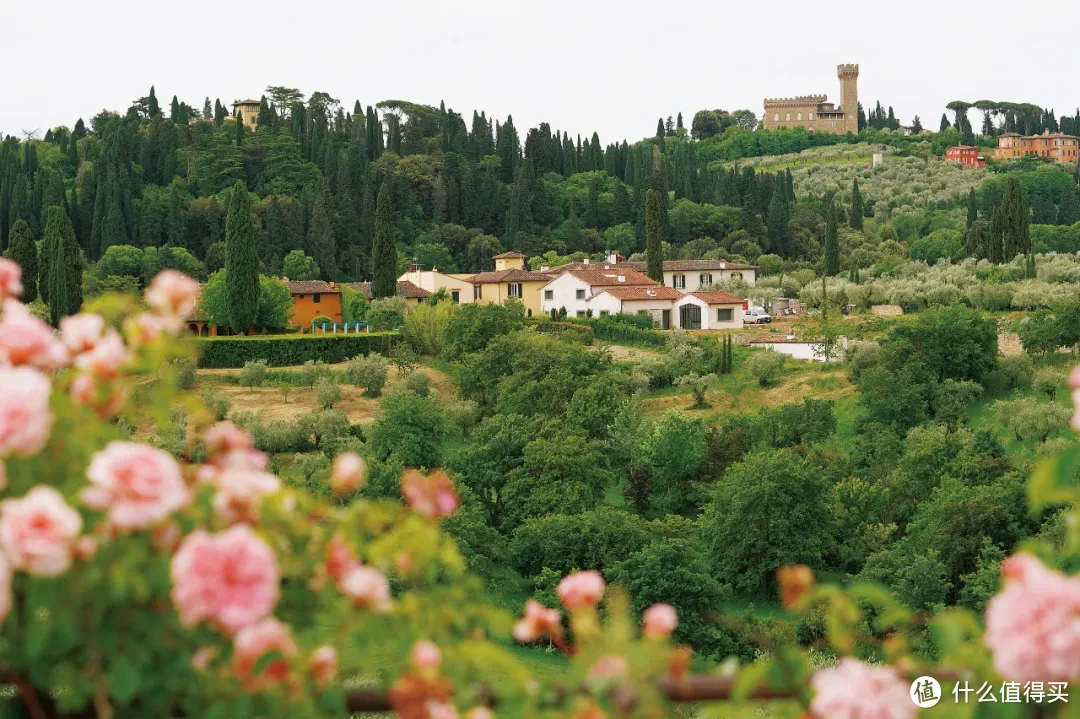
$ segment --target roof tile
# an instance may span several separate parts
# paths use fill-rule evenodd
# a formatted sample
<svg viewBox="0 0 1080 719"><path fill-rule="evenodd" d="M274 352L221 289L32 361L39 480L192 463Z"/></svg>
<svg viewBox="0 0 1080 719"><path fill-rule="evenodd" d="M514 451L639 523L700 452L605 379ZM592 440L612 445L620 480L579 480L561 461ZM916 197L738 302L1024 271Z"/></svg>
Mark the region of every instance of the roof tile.
<svg viewBox="0 0 1080 719"><path fill-rule="evenodd" d="M697 291L688 293L702 300L708 304L742 304L745 300L731 293L723 291Z"/></svg>

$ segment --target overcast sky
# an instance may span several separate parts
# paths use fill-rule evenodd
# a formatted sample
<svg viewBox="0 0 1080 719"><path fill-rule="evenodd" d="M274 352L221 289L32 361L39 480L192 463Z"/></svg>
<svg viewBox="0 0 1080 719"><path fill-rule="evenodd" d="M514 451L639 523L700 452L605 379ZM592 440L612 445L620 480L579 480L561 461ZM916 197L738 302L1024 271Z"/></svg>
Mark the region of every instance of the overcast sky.
<svg viewBox="0 0 1080 719"><path fill-rule="evenodd" d="M390 98L436 105L442 100L469 119L474 108L501 119L511 112L519 131L543 121L572 134L598 132L603 143L652 135L657 117L682 112L688 127L695 110L749 108L761 116L763 98L820 93L839 103L837 63L860 63L859 95L864 107L891 104L904 125L917 113L925 126L936 129L945 104L952 99L994 99L1037 103L1071 115L1080 102L1071 29L1080 21L1080 2L1056 3L1051 26L1026 23L1024 5L996 0L819 3L787 0L689 2L460 0L279 2L275 0L158 2L107 0L97 3L54 0L46 4L13 1L0 3L0 24L5 30L0 52L4 80L0 100L0 133L68 125L106 108L122 112L153 85L164 108L173 95L199 108L205 96L228 103L245 95L257 98L270 83L328 92L350 110L356 98L366 105ZM998 12L1015 18L998 25Z"/></svg>

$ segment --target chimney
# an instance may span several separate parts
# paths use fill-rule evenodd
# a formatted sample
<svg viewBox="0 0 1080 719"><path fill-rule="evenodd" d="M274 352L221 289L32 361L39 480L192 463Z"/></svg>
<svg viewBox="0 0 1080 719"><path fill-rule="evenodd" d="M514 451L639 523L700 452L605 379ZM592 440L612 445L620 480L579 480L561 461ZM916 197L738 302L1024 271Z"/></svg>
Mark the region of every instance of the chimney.
<svg viewBox="0 0 1080 719"><path fill-rule="evenodd" d="M609 252L607 261L612 265L617 264L619 256L616 251L613 250Z"/></svg>
<svg viewBox="0 0 1080 719"><path fill-rule="evenodd" d="M282 276L282 281L286 283L290 282L289 281L289 278L286 276Z"/></svg>
<svg viewBox="0 0 1080 719"><path fill-rule="evenodd" d="M438 272L438 270L437 266L433 266L432 271L433 272Z"/></svg>
<svg viewBox="0 0 1080 719"><path fill-rule="evenodd" d="M619 283L625 283L626 279L625 275L620 274L617 279Z"/></svg>
<svg viewBox="0 0 1080 719"><path fill-rule="evenodd" d="M589 259L587 256L585 259L584 257L583 264L585 265L589 265Z"/></svg>
<svg viewBox="0 0 1080 719"><path fill-rule="evenodd" d="M544 273L548 272L550 268L548 264L545 264L541 265L539 272Z"/></svg>
<svg viewBox="0 0 1080 719"><path fill-rule="evenodd" d="M720 269L725 269L726 267L726 263L722 261L721 261L719 265Z"/></svg>

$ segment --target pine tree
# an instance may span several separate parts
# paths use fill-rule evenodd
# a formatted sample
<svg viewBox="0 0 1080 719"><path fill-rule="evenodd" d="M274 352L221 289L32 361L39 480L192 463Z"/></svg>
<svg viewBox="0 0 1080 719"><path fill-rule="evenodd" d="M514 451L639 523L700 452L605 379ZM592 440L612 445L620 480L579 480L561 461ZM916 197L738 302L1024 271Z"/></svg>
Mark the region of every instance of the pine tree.
<svg viewBox="0 0 1080 719"><path fill-rule="evenodd" d="M397 262L397 249L394 237L392 201L388 182L383 182L378 194L372 252L372 294L374 298L393 297L396 292Z"/></svg>
<svg viewBox="0 0 1080 719"><path fill-rule="evenodd" d="M970 229L978 217L975 189L970 187L967 202L967 215L966 228Z"/></svg>
<svg viewBox="0 0 1080 719"><path fill-rule="evenodd" d="M161 113L154 86L151 86L148 98L147 112L149 117L152 118L156 117L161 114Z"/></svg>
<svg viewBox="0 0 1080 719"><path fill-rule="evenodd" d="M863 202L861 192L859 188L857 177L853 181L851 214L849 223L852 228L857 230L861 230L863 226Z"/></svg>
<svg viewBox="0 0 1080 719"><path fill-rule="evenodd" d="M840 264L837 221L833 198L829 196L826 201L826 230L823 254L823 271L826 276L836 276L840 270Z"/></svg>
<svg viewBox="0 0 1080 719"><path fill-rule="evenodd" d="M647 267L646 274L653 279L662 284L664 280L663 269L662 225L659 199L655 190L650 189L647 193L645 216L645 226Z"/></svg>
<svg viewBox="0 0 1080 719"><path fill-rule="evenodd" d="M941 119L939 127L939 132L944 132L950 128L951 124L948 118L947 113L943 113Z"/></svg>
<svg viewBox="0 0 1080 719"><path fill-rule="evenodd" d="M256 241L258 232L257 221L252 213L250 196L243 181L237 181L233 187L226 220L225 236L226 252L226 308L232 330L237 333L245 333L256 320L259 296L259 268Z"/></svg>
<svg viewBox="0 0 1080 719"><path fill-rule="evenodd" d="M7 258L18 264L22 269L22 282L24 290L21 298L24 303L32 303L38 296L37 284L38 272L37 249L29 225L23 220L18 220L12 228L10 236L9 247L6 254Z"/></svg>
<svg viewBox="0 0 1080 719"><path fill-rule="evenodd" d="M170 104L170 122L176 124L181 122L181 109L180 104L176 95L174 95Z"/></svg>
<svg viewBox="0 0 1080 719"><path fill-rule="evenodd" d="M50 253L49 261L48 286L49 307L52 323L57 326L61 318L78 312L82 304L82 270L80 252L69 218L63 207L53 206L48 211L43 245L45 250Z"/></svg>
<svg viewBox="0 0 1080 719"><path fill-rule="evenodd" d="M1004 250L1004 258L1007 262L1020 254L1028 254L1030 250L1030 222L1028 208L1018 179L1010 176L1007 181L1005 193L999 209L1001 237Z"/></svg>

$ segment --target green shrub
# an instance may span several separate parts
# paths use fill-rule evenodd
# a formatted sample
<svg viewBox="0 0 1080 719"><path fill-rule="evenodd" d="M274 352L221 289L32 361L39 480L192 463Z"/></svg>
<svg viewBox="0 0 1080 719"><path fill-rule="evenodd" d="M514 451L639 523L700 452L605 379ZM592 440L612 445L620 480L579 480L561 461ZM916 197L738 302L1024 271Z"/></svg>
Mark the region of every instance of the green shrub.
<svg viewBox="0 0 1080 719"><path fill-rule="evenodd" d="M559 322L549 321L536 324L536 332L550 334L565 340L576 342L587 346L592 344L595 334L593 329L589 325L566 322Z"/></svg>
<svg viewBox="0 0 1080 719"><path fill-rule="evenodd" d="M454 312L456 306L446 300L433 305L423 304L412 309L405 317L403 331L404 338L417 353L429 356L438 356L442 350L447 327Z"/></svg>
<svg viewBox="0 0 1080 719"><path fill-rule="evenodd" d="M301 386L312 389L319 379L330 374L330 370L322 360L307 360L301 368L299 377Z"/></svg>
<svg viewBox="0 0 1080 719"><path fill-rule="evenodd" d="M445 400L440 403L443 413L452 427L459 431L462 436L467 435L480 419L480 409L478 403L472 400Z"/></svg>
<svg viewBox="0 0 1080 719"><path fill-rule="evenodd" d="M744 365L749 376L757 380L761 386L765 387L779 379L784 366L784 356L770 349L753 352Z"/></svg>
<svg viewBox="0 0 1080 719"><path fill-rule="evenodd" d="M651 329L651 318L649 320L650 328L646 329L624 321L609 317L591 320L589 324L592 328L597 339L618 344L640 346L652 348L663 348L667 342L666 335ZM632 317L632 315L622 315L622 317Z"/></svg>
<svg viewBox="0 0 1080 719"><path fill-rule="evenodd" d="M324 325L333 325L333 320L326 316L318 316L312 319L312 323L315 327L317 331Z"/></svg>
<svg viewBox="0 0 1080 719"><path fill-rule="evenodd" d="M421 398L407 391L388 396L382 403L382 415L371 428L369 444L373 457L379 461L398 460L407 467L436 467L441 465L443 444L448 434L449 425L437 401L432 398Z"/></svg>
<svg viewBox="0 0 1080 719"><path fill-rule="evenodd" d="M404 380L405 389L421 397L427 397L431 389L431 381L429 376L422 372L411 372Z"/></svg>
<svg viewBox="0 0 1080 719"><path fill-rule="evenodd" d="M265 383L267 371L267 360L261 359L247 362L246 361L240 374L240 384L249 388L260 387Z"/></svg>
<svg viewBox="0 0 1080 719"><path fill-rule="evenodd" d="M372 353L365 357L360 355L348 361L345 370L346 382L352 385L365 388L364 396L373 397L379 396L386 384L388 376L388 362L384 356Z"/></svg>
<svg viewBox="0 0 1080 719"><path fill-rule="evenodd" d="M231 405L231 401L227 395L212 388L208 388L203 395L203 402L216 421L222 421L227 418Z"/></svg>
<svg viewBox="0 0 1080 719"><path fill-rule="evenodd" d="M315 385L314 389L317 401L322 409L332 409L343 397L343 391L339 384L330 376L324 376L319 378Z"/></svg>
<svg viewBox="0 0 1080 719"><path fill-rule="evenodd" d="M195 338L191 340L199 350L199 368L241 368L248 361L269 357L271 366L291 366L300 365L309 360L319 359L328 363L342 362L359 354L388 351L401 335L395 333L370 333L372 334L288 335Z"/></svg>
<svg viewBox="0 0 1080 719"><path fill-rule="evenodd" d="M190 389L194 386L196 379L196 364L193 359L185 357L174 359L174 366L176 374L176 382L179 389L186 390Z"/></svg>

